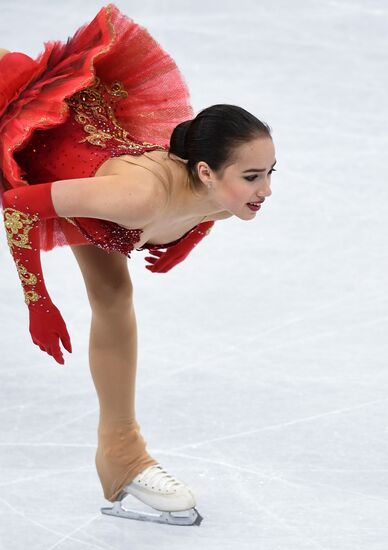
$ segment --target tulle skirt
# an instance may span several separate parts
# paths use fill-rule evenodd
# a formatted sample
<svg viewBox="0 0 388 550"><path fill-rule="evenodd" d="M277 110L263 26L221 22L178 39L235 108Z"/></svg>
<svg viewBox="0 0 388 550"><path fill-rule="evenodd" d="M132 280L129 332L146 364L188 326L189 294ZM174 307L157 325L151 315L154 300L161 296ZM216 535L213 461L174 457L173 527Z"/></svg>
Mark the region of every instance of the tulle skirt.
<svg viewBox="0 0 388 550"><path fill-rule="evenodd" d="M168 148L171 132L177 124L193 117L187 86L175 62L145 29L121 13L114 5L110 4L100 10L92 21L81 28L65 43L57 41L48 42L36 60L17 52L6 54L0 61L0 199L5 190L20 186L74 178L92 177L102 163L110 157L125 154L139 155L146 151ZM81 244L90 242L85 235L102 227L100 220L83 218L71 219L58 218L41 221L40 244L43 251L68 244Z"/></svg>

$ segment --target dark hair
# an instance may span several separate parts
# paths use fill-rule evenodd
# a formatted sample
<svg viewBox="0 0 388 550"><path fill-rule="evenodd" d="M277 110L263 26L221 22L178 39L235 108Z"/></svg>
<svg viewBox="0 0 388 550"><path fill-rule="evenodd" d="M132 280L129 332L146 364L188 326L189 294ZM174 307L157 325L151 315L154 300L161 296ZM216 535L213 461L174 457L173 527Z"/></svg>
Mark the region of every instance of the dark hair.
<svg viewBox="0 0 388 550"><path fill-rule="evenodd" d="M201 110L194 119L185 121L179 124L174 128L170 140L169 152L188 161L186 166L194 181L190 182L194 189L199 188L196 164L201 161L206 162L213 171L220 173L228 165L234 163L234 151L237 146L261 136L271 138L271 130L269 126L241 107L227 104L217 104Z"/></svg>

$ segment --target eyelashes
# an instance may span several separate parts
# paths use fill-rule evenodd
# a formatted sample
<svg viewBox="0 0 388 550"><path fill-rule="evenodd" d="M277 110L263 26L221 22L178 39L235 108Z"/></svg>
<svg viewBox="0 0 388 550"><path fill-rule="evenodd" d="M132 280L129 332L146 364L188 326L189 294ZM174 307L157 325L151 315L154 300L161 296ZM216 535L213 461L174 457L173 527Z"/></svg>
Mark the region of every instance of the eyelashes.
<svg viewBox="0 0 388 550"><path fill-rule="evenodd" d="M248 176L247 176L243 178L250 182L254 181L258 176L257 173L256 175ZM277 170L275 169L274 168L269 171L269 175L273 174L271 173Z"/></svg>

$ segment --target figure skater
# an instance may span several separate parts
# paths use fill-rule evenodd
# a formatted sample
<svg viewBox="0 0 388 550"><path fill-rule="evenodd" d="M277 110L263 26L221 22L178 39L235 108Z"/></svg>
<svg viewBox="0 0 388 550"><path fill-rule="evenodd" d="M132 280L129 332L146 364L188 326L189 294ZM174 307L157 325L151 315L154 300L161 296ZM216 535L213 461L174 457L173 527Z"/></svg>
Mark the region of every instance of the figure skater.
<svg viewBox="0 0 388 550"><path fill-rule="evenodd" d="M96 466L105 498L114 505L101 511L113 515L179 525L199 525L201 520L192 491L183 483L168 473L157 460L148 454L135 413L135 383L137 356L137 329L133 300L133 291L127 260L133 250L149 249L145 267L154 273L166 272L185 259L190 252L209 232L215 221L235 216L246 221L253 220L265 198L271 195L271 176L276 162L273 142L269 127L241 107L227 104L217 104L204 109L194 117L186 84L175 63L147 31L110 4L100 10L96 17L77 31L67 42L48 42L36 61L22 53L0 50L0 196L8 245L20 279L29 313L29 329L33 342L60 364L64 364L60 341L67 352L72 353L71 341L63 318L47 292L41 267L40 251L66 245L71 247L84 279L92 314L89 348L90 369L100 405ZM162 514L137 512L125 509L121 504L126 495L132 495Z"/></svg>

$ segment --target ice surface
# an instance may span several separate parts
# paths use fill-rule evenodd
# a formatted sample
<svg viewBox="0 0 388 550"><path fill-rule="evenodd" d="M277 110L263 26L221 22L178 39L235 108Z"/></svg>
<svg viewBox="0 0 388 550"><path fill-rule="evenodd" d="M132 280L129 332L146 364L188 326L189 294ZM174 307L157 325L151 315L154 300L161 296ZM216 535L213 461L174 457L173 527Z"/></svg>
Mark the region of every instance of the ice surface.
<svg viewBox="0 0 388 550"><path fill-rule="evenodd" d="M67 322L74 350L62 368L31 343L20 284L3 234L0 230L1 289L0 460L0 550L147 550L156 547L171 550L262 550L385 550L387 546L388 488L387 443L388 384L387 215L387 87L388 9L385 0L313 0L172 1L148 2L116 2L119 8L148 29L178 63L190 87L195 112L214 103L234 103L248 109L271 125L277 150L278 170L273 177L273 194L251 224L235 218L221 221L188 259L164 276L144 270L144 253L137 252L130 261L139 331L137 402L138 419L152 455L194 489L203 521L201 527L181 528L106 517L98 512L104 501L94 465L98 404L89 372L87 356L90 312L81 275L70 249L57 249L42 257L48 289ZM44 40L67 38L105 3L98 1L1 1L0 46L37 55Z"/></svg>

